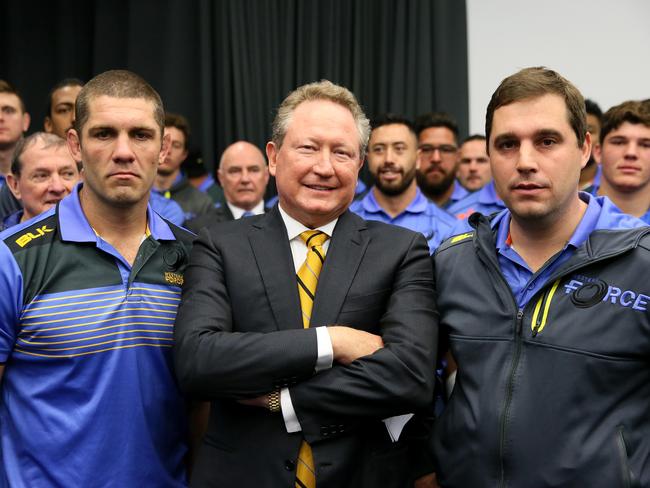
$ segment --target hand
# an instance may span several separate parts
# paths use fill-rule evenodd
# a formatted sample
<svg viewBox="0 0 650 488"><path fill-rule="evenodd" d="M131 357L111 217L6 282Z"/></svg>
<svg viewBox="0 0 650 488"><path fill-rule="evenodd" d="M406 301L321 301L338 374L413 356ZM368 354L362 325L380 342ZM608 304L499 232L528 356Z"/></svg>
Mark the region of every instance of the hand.
<svg viewBox="0 0 650 488"><path fill-rule="evenodd" d="M333 359L341 364L348 365L358 358L369 355L384 347L384 344L381 336L344 326L329 326L327 329L332 343L333 353Z"/></svg>
<svg viewBox="0 0 650 488"><path fill-rule="evenodd" d="M238 403L249 406L259 407L267 409L269 404L269 394L261 396L255 398L245 399L238 400Z"/></svg>
<svg viewBox="0 0 650 488"><path fill-rule="evenodd" d="M414 481L414 488L439 488L436 477L435 473L431 473L420 478Z"/></svg>

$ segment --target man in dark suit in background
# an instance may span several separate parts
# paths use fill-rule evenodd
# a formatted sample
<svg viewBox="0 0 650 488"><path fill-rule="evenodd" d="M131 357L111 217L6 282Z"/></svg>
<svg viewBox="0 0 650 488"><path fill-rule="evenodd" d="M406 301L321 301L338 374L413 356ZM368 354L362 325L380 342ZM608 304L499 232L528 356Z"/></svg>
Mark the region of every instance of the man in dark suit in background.
<svg viewBox="0 0 650 488"><path fill-rule="evenodd" d="M223 222L251 216L263 214L265 210L263 198L269 178L268 170L265 158L259 148L247 141L239 141L229 145L222 154L217 174L224 193L225 204L208 213L186 222L185 227L197 233L204 227L214 222Z"/></svg>
<svg viewBox="0 0 650 488"><path fill-rule="evenodd" d="M191 257L175 331L175 364L182 389L212 401L210 423L193 472L193 486L318 487L412 487L410 423L402 434L403 418L389 418L431 406L437 331L431 267L426 240L420 233L378 222L367 222L349 212L369 135L369 123L353 95L346 89L325 81L299 87L282 102L274 122L272 142L266 144L270 172L276 179L280 204L266 214L209 227L201 233Z"/></svg>

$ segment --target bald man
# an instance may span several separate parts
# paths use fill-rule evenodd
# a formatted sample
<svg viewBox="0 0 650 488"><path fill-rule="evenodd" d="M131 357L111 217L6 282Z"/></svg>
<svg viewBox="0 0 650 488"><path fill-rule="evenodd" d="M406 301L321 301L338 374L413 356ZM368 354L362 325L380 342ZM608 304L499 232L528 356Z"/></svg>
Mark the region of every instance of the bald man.
<svg viewBox="0 0 650 488"><path fill-rule="evenodd" d="M198 233L200 229L212 223L227 221L264 213L265 209L263 199L266 187L269 180L269 174L265 157L258 147L246 141L239 141L228 146L222 155L217 175L223 190L226 203L208 214L193 219L186 223L186 227L193 231Z"/></svg>

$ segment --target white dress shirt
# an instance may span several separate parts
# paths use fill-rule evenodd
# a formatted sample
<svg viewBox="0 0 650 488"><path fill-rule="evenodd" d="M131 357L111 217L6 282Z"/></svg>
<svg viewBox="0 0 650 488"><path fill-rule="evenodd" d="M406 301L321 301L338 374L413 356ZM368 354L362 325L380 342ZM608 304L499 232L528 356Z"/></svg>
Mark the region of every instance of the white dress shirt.
<svg viewBox="0 0 650 488"><path fill-rule="evenodd" d="M234 205L227 201L226 203L232 214L234 219L237 220L241 218L246 211L246 210L241 208ZM249 211L255 215L260 215L264 213L264 202L262 199L257 205Z"/></svg>
<svg viewBox="0 0 650 488"><path fill-rule="evenodd" d="M319 230L331 237L338 218L315 229L310 229L287 214L279 204L279 210L287 231L296 274L307 258L308 248L300 237L301 232L312 230ZM325 326L315 328L317 339L317 359L315 367L315 373L332 367L333 359L333 350L330 336ZM301 431L301 427L292 404L288 388L282 388L280 394L281 409L286 428L289 433ZM323 247L326 254L329 247L330 239L324 242Z"/></svg>

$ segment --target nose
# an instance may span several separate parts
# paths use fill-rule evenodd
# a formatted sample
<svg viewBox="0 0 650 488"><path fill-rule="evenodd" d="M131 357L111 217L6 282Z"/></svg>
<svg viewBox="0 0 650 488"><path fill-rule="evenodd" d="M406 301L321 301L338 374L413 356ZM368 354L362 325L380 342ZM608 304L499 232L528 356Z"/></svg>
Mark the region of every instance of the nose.
<svg viewBox="0 0 650 488"><path fill-rule="evenodd" d="M536 151L531 142L522 142L520 146L519 152L517 157L517 161L516 168L519 172L532 172L537 171L538 167L536 160Z"/></svg>
<svg viewBox="0 0 650 488"><path fill-rule="evenodd" d="M131 146L131 142L128 134L124 133L120 133L116 139L115 145L113 153L113 160L116 162L130 162L134 161L135 157Z"/></svg>
<svg viewBox="0 0 650 488"><path fill-rule="evenodd" d="M632 140L627 143L625 147L625 156L624 154L625 159L630 160L636 160L638 157L638 149L639 149L637 141Z"/></svg>
<svg viewBox="0 0 650 488"><path fill-rule="evenodd" d="M323 149L320 154L316 163L313 167L313 171L317 174L322 177L331 177L334 173L333 167L331 159L332 157L331 152L327 149Z"/></svg>
<svg viewBox="0 0 650 488"><path fill-rule="evenodd" d="M54 194L60 195L65 193L67 189L61 176L57 173L53 173L50 178L49 182L48 191Z"/></svg>
<svg viewBox="0 0 650 488"><path fill-rule="evenodd" d="M241 174L241 180L239 180L243 183L247 183L250 182L250 172L246 169L244 169Z"/></svg>

